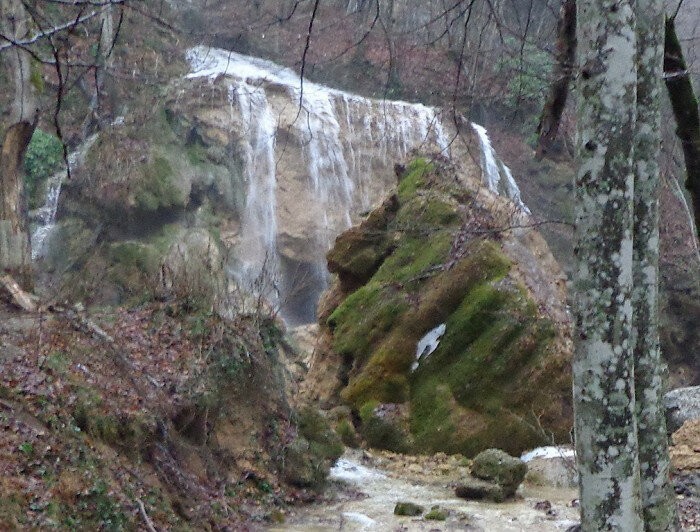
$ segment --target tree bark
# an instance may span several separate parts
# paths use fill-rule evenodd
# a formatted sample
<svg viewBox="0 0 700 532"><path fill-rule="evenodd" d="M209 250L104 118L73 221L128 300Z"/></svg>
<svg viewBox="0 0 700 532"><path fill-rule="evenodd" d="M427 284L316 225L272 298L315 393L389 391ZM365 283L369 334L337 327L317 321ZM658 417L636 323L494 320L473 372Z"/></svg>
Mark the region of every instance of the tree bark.
<svg viewBox="0 0 700 532"><path fill-rule="evenodd" d="M659 342L658 294L659 242L658 189L660 177L659 163L661 148L660 101L664 49L663 36L663 0L637 0L637 109L634 151L635 170L634 193L634 251L633 260L634 356L635 396L638 435L642 501L645 529L651 532L662 532L676 529L676 500L670 481L670 462L663 401L665 364L661 357Z"/></svg>
<svg viewBox="0 0 700 532"><path fill-rule="evenodd" d="M540 160L551 152L559 129L563 112L565 108L569 90L569 86L573 78L576 50L576 0L564 0L560 10L558 25L556 47L556 57L557 61L555 67L554 78L537 127L538 139L535 156L537 160Z"/></svg>
<svg viewBox="0 0 700 532"><path fill-rule="evenodd" d="M582 531L617 530L631 532L643 530L641 507L634 381L632 323L633 185L632 139L634 135L637 78L636 67L635 15L631 1L579 0L577 14L580 84L577 155L579 168L576 179L576 272L574 282L577 332L573 364L573 383L576 443L579 476Z"/></svg>
<svg viewBox="0 0 700 532"><path fill-rule="evenodd" d="M693 89L691 79L675 29L675 20L667 16L665 26L665 36L664 73L665 81L677 126L676 133L681 142L686 166L686 187L690 191L694 208L694 216L696 229L700 237L700 116L698 106L698 102Z"/></svg>
<svg viewBox="0 0 700 532"><path fill-rule="evenodd" d="M3 58L12 78L14 86L14 93L8 126L3 136L0 151L0 267L4 271L12 274L25 289L31 288L31 254L28 228L26 199L24 195L23 162L25 152L38 121L38 109L35 89L31 80L31 55L21 47L13 47L3 51ZM24 38L28 34L27 15L21 0L4 0L0 5L0 28L5 35L9 35L16 40Z"/></svg>

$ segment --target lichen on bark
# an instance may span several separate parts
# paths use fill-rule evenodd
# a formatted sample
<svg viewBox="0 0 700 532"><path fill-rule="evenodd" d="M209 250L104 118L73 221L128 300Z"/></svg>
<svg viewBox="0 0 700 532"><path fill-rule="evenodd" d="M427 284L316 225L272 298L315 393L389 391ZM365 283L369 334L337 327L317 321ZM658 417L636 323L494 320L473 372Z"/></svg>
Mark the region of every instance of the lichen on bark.
<svg viewBox="0 0 700 532"><path fill-rule="evenodd" d="M636 94L636 57L635 16L633 4L628 1L588 0L578 2L579 87L581 95L578 108L579 140L577 151L579 166L576 185L576 250L577 272L575 280L577 335L573 366L576 445L578 454L583 530L642 530L638 451L633 372L632 304L633 184L632 139L634 134Z"/></svg>
<svg viewBox="0 0 700 532"><path fill-rule="evenodd" d="M675 498L669 478L670 465L663 400L665 365L660 353L658 310L659 221L658 204L659 162L661 147L660 118L661 76L664 52L663 31L663 2L659 0L638 0L637 29L637 112L634 151L635 168L634 203L633 321L635 340L634 347L635 391L643 515L646 530L663 532L675 529Z"/></svg>

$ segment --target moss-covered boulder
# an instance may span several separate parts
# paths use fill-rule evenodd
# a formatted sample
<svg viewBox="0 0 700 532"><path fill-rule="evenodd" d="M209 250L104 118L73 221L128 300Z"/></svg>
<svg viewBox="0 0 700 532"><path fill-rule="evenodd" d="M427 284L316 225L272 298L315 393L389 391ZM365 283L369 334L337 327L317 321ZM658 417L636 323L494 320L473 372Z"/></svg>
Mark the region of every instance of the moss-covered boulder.
<svg viewBox="0 0 700 532"><path fill-rule="evenodd" d="M520 459L509 455L500 449L488 449L478 454L474 459L471 471L472 475L482 480L493 481L500 485L504 490L507 496L514 494L520 484L523 480L527 472L527 465Z"/></svg>
<svg viewBox="0 0 700 532"><path fill-rule="evenodd" d="M299 487L317 489L323 486L331 466L342 453L343 447L338 436L333 431L327 421L314 408L308 407L301 410L298 415L298 434L286 449L284 463L284 479L288 483Z"/></svg>
<svg viewBox="0 0 700 532"><path fill-rule="evenodd" d="M558 271L544 272L539 256L551 257L545 247L534 251L528 248L536 238L501 229L504 220L461 184L453 170L419 158L405 168L396 194L370 215L366 222L338 237L335 248L328 255L332 270L340 274L334 295L325 297L321 324L339 366L337 373L340 400L352 408L360 433L371 446L417 452L441 451L471 455L490 447L498 447L515 454L544 442L550 436L565 438L570 428L568 322L561 312L549 312L551 294L532 288L542 279L556 279ZM523 256L534 257L525 267L520 261Z"/></svg>
<svg viewBox="0 0 700 532"><path fill-rule="evenodd" d="M417 504L410 502L398 502L395 506L394 510L394 514L398 516L417 516L421 515L424 511L423 507Z"/></svg>
<svg viewBox="0 0 700 532"><path fill-rule="evenodd" d="M329 272L338 274L343 290L347 291L356 288L366 282L374 274L385 258L391 251L392 243L385 230L389 222L393 219L398 208L398 199L396 195L391 195L379 208L375 210L357 227L352 228L337 237L334 248L327 254Z"/></svg>

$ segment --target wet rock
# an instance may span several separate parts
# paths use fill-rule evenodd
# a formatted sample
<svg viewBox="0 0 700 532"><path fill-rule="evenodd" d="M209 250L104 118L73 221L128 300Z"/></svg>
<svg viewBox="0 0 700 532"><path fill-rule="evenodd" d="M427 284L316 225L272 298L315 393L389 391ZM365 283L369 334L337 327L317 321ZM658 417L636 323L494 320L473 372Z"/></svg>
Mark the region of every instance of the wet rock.
<svg viewBox="0 0 700 532"><path fill-rule="evenodd" d="M394 509L394 514L401 516L419 516L424 512L424 508L421 506L411 502L398 502Z"/></svg>
<svg viewBox="0 0 700 532"><path fill-rule="evenodd" d="M455 488L455 493L458 497L470 500L487 500L498 503L502 502L507 498L504 490L501 486L494 482L471 477L469 477Z"/></svg>
<svg viewBox="0 0 700 532"><path fill-rule="evenodd" d="M542 447L525 454L521 458L527 465L528 471L525 478L526 483L537 486L550 486L558 488L572 488L577 486L578 480L575 461L575 454L572 448L561 447Z"/></svg>
<svg viewBox="0 0 700 532"><path fill-rule="evenodd" d="M700 386L694 386L692 387L678 388L667 393L664 398L664 403L666 410L667 431L670 433L677 431L687 420L700 419Z"/></svg>
<svg viewBox="0 0 700 532"><path fill-rule="evenodd" d="M534 505L534 509L544 511L546 512L551 510L552 506L551 502L547 500L542 500L544 501L539 501Z"/></svg>
<svg viewBox="0 0 700 532"><path fill-rule="evenodd" d="M527 471L527 466L522 460L511 456L499 449L487 449L476 456L472 465L472 475L482 480L495 482L502 488L506 497L513 495L524 478Z"/></svg>
<svg viewBox="0 0 700 532"><path fill-rule="evenodd" d="M431 509L424 517L427 520L445 521L449 514L448 510L440 508L439 506L433 506Z"/></svg>

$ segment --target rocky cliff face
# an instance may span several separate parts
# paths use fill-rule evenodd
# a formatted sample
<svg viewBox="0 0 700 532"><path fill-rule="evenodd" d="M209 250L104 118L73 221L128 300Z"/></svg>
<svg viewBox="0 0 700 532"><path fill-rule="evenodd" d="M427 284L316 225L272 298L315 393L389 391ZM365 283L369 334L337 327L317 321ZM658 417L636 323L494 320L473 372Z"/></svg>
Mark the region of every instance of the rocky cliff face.
<svg viewBox="0 0 700 532"><path fill-rule="evenodd" d="M338 274L338 281L326 295L319 314L323 337L312 361L306 392L310 400L319 401L328 408L341 404L350 405L358 429L370 445L397 451L475 453L494 444L514 454L554 437L567 437L570 425L569 383L570 321L565 308L564 278L542 238L532 230L510 229L524 214L514 214L512 203L479 190L455 168L417 159L404 171L397 191L359 225L340 235L328 256L329 269Z"/></svg>
<svg viewBox="0 0 700 532"><path fill-rule="evenodd" d="M376 204L396 182L394 165L418 150L467 161L471 180L482 181L494 192L509 195L524 209L510 171L496 160L484 129L464 123L458 127L443 122L437 110L418 104L367 99L300 80L294 73L273 63L221 50L199 47L188 52L192 72L169 86L164 104L147 124L116 124L102 134L75 181L68 185L63 221L54 237L64 242L77 235L82 241L100 240L99 258L93 254L96 268L118 263L110 276L116 287L100 286L83 289L96 299L117 300L138 290L158 294L195 287L198 295L218 299L220 304L235 304L238 310L255 311L262 301L291 324L314 322L317 299L328 282L324 256L335 237ZM56 270L66 269L71 258L47 254L47 260Z"/></svg>

